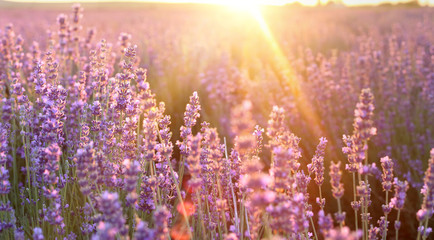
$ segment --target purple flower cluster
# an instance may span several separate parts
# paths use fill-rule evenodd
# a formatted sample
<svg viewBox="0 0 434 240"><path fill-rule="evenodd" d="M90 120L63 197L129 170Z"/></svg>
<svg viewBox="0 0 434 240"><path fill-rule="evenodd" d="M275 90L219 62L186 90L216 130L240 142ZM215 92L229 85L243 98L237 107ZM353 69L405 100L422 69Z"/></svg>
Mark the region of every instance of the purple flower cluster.
<svg viewBox="0 0 434 240"><path fill-rule="evenodd" d="M190 102L187 104L186 109L184 116L184 123L185 125L181 127L180 131L181 131L180 135L184 142L180 143L182 142L176 143L178 144L182 154L184 155L188 155L189 153L188 144L187 146L186 142L188 138L192 133L192 127L196 125L197 120L200 116L199 112L201 109L197 92L194 92L192 96L190 98Z"/></svg>
<svg viewBox="0 0 434 240"><path fill-rule="evenodd" d="M418 230L419 231L418 238L421 234L423 239L426 239L433 229L431 227L427 227L429 219L431 218L434 212L434 149L431 149L428 169L427 169L425 174L424 185L421 192L424 196L422 207L417 213L417 218L420 223Z"/></svg>
<svg viewBox="0 0 434 240"><path fill-rule="evenodd" d="M155 21L169 9L162 7L151 11L144 6L139 25L136 11L90 11L84 19L81 4L74 4L69 15L36 10L27 15L24 9L0 9L0 24L12 20L16 26L8 24L0 32L0 239L188 239L348 239L429 238L434 204L433 174L434 149L427 164L428 151L434 144L431 130L433 97L433 49L430 25L422 16L431 14L430 9L416 9L387 34L376 34L383 24L371 24L371 11L351 10L361 29L367 26L369 37L364 33L353 39L347 30L355 26L347 20L347 10L337 8L333 17L321 9L315 9L316 18L308 19L296 12L289 14L263 14L261 23L273 30L273 51L264 51L271 40L249 26L251 19L241 14L235 18L219 9L193 11L188 8L166 14L166 21ZM387 27L399 15L391 11L383 21ZM304 22L287 29L286 18ZM122 24L105 21L106 17L123 19ZM420 203L422 197L422 207L417 213L410 207ZM45 28L41 21L55 23L53 27ZM328 52L338 38L337 51ZM355 214L347 211L349 198ZM340 169L347 157L346 174ZM185 107L185 95L193 91ZM422 194L407 198L407 192ZM343 188L352 184L353 192ZM89 22L102 31L89 27Z"/></svg>

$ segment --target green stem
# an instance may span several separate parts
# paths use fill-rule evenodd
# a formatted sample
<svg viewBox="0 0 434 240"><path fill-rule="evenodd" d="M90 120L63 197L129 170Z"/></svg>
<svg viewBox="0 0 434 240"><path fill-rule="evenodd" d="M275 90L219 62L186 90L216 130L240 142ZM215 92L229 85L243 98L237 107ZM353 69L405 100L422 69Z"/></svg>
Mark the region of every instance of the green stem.
<svg viewBox="0 0 434 240"><path fill-rule="evenodd" d="M386 228L383 234L383 238L381 239L386 240L388 227L387 219L388 217L388 213L385 213L385 220ZM388 191L386 191L386 197L385 204L387 207L388 203Z"/></svg>
<svg viewBox="0 0 434 240"><path fill-rule="evenodd" d="M221 212L224 224L225 230L225 234L229 233L228 232L227 227L227 223L225 213L224 207L223 209L222 207ZM217 173L217 183L219 195L220 199L223 199L222 194L221 187L219 179L219 175Z"/></svg>
<svg viewBox="0 0 434 240"><path fill-rule="evenodd" d="M353 172L353 182L354 202L358 201L357 200L356 191L356 183L355 172ZM358 230L358 216L357 212L359 212L355 209L354 208L355 216L355 223L356 233Z"/></svg>
<svg viewBox="0 0 434 240"><path fill-rule="evenodd" d="M188 228L188 232L190 239L192 239L192 235L190 227L189 221L186 210L185 209L184 201L183 201L181 193L177 179L176 179L174 171L169 159L171 158L168 158L168 163L171 173L173 180L175 184L178 197L178 199L181 205L183 213L182 214L184 217Z"/></svg>
<svg viewBox="0 0 434 240"><path fill-rule="evenodd" d="M310 219L312 227L314 234L316 240L318 240L318 238L314 224L314 223L311 216Z"/></svg>
<svg viewBox="0 0 434 240"><path fill-rule="evenodd" d="M201 195L200 195L198 190L196 190L196 197L198 200L199 216L202 229L202 235L203 239L206 239L206 230L203 219L204 219L203 216L201 200Z"/></svg>
<svg viewBox="0 0 434 240"><path fill-rule="evenodd" d="M337 199L338 207L338 211L340 217L342 215L342 211L341 206L340 198ZM343 225L342 221L341 220L339 223L340 227L341 230Z"/></svg>
<svg viewBox="0 0 434 240"><path fill-rule="evenodd" d="M420 240L421 234L421 233L422 232L418 231L417 238L417 240ZM419 230L422 225L422 221L420 221L419 224L418 230Z"/></svg>
<svg viewBox="0 0 434 240"><path fill-rule="evenodd" d="M239 220L238 216L236 198L233 187L232 178L231 174L229 172L229 183L231 191L231 193L233 201L234 208L235 222L235 226L241 233L242 229L240 229L239 223L238 219ZM227 161L228 159L228 154L227 149L226 138L224 138L225 152L225 157Z"/></svg>
<svg viewBox="0 0 434 240"><path fill-rule="evenodd" d="M249 234L249 236L251 236L250 231L250 229L248 221L248 216L247 209L245 209L244 214L245 212L246 224L247 230Z"/></svg>
<svg viewBox="0 0 434 240"><path fill-rule="evenodd" d="M398 235L399 229L397 228L395 228L395 239L398 240ZM398 208L397 219L396 221L399 221L400 215L400 208L399 210Z"/></svg>
<svg viewBox="0 0 434 240"><path fill-rule="evenodd" d="M239 239L243 240L244 238L244 215L245 217L244 213L245 209L244 199L245 194L243 194L242 201L242 203L240 207L240 234L241 238Z"/></svg>
<svg viewBox="0 0 434 240"><path fill-rule="evenodd" d="M319 187L319 191L320 203L321 203L322 199L323 199L322 196L321 185L317 186ZM321 209L322 210L323 210L323 206L324 205L320 204Z"/></svg>
<svg viewBox="0 0 434 240"><path fill-rule="evenodd" d="M155 188L156 187L152 187L153 195L154 204L157 205L157 204L161 204L161 203L159 200L157 203L157 194ZM154 171L153 165L154 163L152 162L149 167L150 167L151 176L153 177L155 176ZM157 187L158 189L158 186Z"/></svg>
<svg viewBox="0 0 434 240"><path fill-rule="evenodd" d="M366 218L365 221L364 225L365 231L365 238L368 239L368 232L369 218ZM366 147L365 152L365 166L368 166L368 144L366 140L364 143ZM365 173L365 183L367 187L368 185L368 175L369 174ZM367 204L364 209L365 217L367 217L368 209L368 204ZM386 218L387 220L387 217ZM386 230L387 232L387 229Z"/></svg>
<svg viewBox="0 0 434 240"><path fill-rule="evenodd" d="M425 218L424 231L424 235L422 237L423 240L426 240L427 236L426 232L428 225L429 220L427 216Z"/></svg>

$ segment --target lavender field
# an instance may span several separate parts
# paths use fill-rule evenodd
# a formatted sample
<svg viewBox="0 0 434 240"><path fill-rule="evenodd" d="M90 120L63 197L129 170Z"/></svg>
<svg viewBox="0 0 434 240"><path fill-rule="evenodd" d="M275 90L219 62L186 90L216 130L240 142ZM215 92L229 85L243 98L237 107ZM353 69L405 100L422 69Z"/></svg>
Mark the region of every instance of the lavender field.
<svg viewBox="0 0 434 240"><path fill-rule="evenodd" d="M247 11L222 6L154 4L58 5L10 5L0 4L0 239L93 239L179 240L196 239L313 239L318 240L433 239L434 183L434 10L430 8L308 8L268 7Z"/></svg>

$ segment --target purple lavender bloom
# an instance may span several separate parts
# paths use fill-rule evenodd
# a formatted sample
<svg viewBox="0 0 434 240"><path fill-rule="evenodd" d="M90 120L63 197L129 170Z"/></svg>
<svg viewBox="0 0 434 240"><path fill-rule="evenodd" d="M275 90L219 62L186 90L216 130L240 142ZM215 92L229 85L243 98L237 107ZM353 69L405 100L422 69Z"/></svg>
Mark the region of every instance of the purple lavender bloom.
<svg viewBox="0 0 434 240"><path fill-rule="evenodd" d="M318 213L318 224L320 228L320 230L324 237L325 238L329 237L329 232L332 228L333 230L333 221L330 215L330 214L325 215L324 211L322 210L321 209Z"/></svg>
<svg viewBox="0 0 434 240"><path fill-rule="evenodd" d="M353 125L354 129L354 132L352 136L343 136L343 139L346 146L341 149L348 157L349 164L346 167L347 170L351 172L356 172L361 168L363 160L366 159L365 153L367 148L367 142L372 136L376 135L376 129L373 125L372 117L374 108L373 101L373 96L370 89L363 89L360 95L354 114L355 116Z"/></svg>
<svg viewBox="0 0 434 240"><path fill-rule="evenodd" d="M180 136L183 140L183 142L176 142L179 147L182 155L186 156L189 154L189 150L186 142L188 137L188 136L192 134L192 127L196 125L197 120L200 116L201 104L200 106L199 98L197 92L193 92L193 94L190 98L190 100L186 107L186 110L184 114L184 126L181 127L180 132L181 130Z"/></svg>
<svg viewBox="0 0 434 240"><path fill-rule="evenodd" d="M364 149L361 151L358 150L359 145L354 141L353 142L354 136L351 136L343 135L343 141L345 145L346 146L342 148L342 152L348 156L348 160L349 164L347 164L345 168L349 171L352 172L357 172L361 167L361 163L360 159L364 159Z"/></svg>
<svg viewBox="0 0 434 240"><path fill-rule="evenodd" d="M33 239L36 240L44 240L44 236L41 228L37 227L33 229Z"/></svg>
<svg viewBox="0 0 434 240"><path fill-rule="evenodd" d="M159 240L167 240L169 235L168 222L171 216L170 212L169 212L165 206L160 206L155 210L154 215L155 228L154 231L154 239Z"/></svg>
<svg viewBox="0 0 434 240"><path fill-rule="evenodd" d="M371 225L368 233L368 239L371 240L378 240L378 236L377 238L378 234L379 236L380 230L378 227L375 227Z"/></svg>
<svg viewBox="0 0 434 240"><path fill-rule="evenodd" d="M140 195L139 199L138 204L139 209L144 212L149 212L154 209L155 209L154 194L153 188L154 189L156 189L157 185L157 181L155 177L148 176L143 174L142 181Z"/></svg>
<svg viewBox="0 0 434 240"><path fill-rule="evenodd" d="M137 199L137 195L135 191L136 189L137 181L139 177L140 169L140 165L138 161L133 161L132 163L129 159L125 159L123 163L125 169L124 188L128 194L126 198L127 207L135 204Z"/></svg>
<svg viewBox="0 0 434 240"><path fill-rule="evenodd" d="M23 232L22 228L16 228L14 232L14 239L17 240L25 240L24 231Z"/></svg>
<svg viewBox="0 0 434 240"><path fill-rule="evenodd" d="M81 12L83 11L83 9L79 3L74 3L72 7L73 11L73 18L72 18L74 23L77 24L78 24L80 20L83 16ZM76 29L75 31L77 31Z"/></svg>
<svg viewBox="0 0 434 240"><path fill-rule="evenodd" d="M284 109L277 106L273 106L272 112L270 114L269 121L268 119L267 135L270 139L269 145L272 147L276 146L279 143L281 134L286 130L286 127L284 122L285 118L285 113Z"/></svg>
<svg viewBox="0 0 434 240"><path fill-rule="evenodd" d="M117 193L111 193L107 191L104 191L99 198L98 203L98 207L103 216L103 223L100 222L98 229L102 223L104 228L112 229L116 232L122 234L120 235L125 235L127 232L125 226L125 220L123 216L121 204ZM106 227L105 224L110 224Z"/></svg>
<svg viewBox="0 0 434 240"><path fill-rule="evenodd" d="M327 240L357 240L361 238L362 234L362 232L351 232L351 231L348 227L344 226L346 227L333 229L330 230L328 236L324 239Z"/></svg>
<svg viewBox="0 0 434 240"><path fill-rule="evenodd" d="M359 181L359 186L357 186L357 195L360 196L360 205L366 208L368 208L371 204L372 203L371 198L371 190L370 185L363 181ZM369 222L370 218L371 220L370 213L366 212L361 214L362 221L364 221Z"/></svg>
<svg viewBox="0 0 434 240"><path fill-rule="evenodd" d="M99 101L94 101L93 105L90 106L91 113L96 117L100 116L102 112L101 105Z"/></svg>
<svg viewBox="0 0 434 240"><path fill-rule="evenodd" d="M261 172L263 166L260 161L258 157L254 156L243 163L243 173L244 173L241 177L240 182L241 188L244 189L247 194L247 199L245 204L250 213L249 218L251 229L250 234L252 238L256 238L258 236L261 225L261 217L266 206L275 200L275 193L264 189L271 184L272 179L267 175Z"/></svg>
<svg viewBox="0 0 434 240"><path fill-rule="evenodd" d="M117 239L117 234L119 233L117 228L111 224L106 222L100 222L98 225L96 235L95 233L92 237L92 240L113 240Z"/></svg>
<svg viewBox="0 0 434 240"><path fill-rule="evenodd" d="M6 124L0 122L0 165L4 165L7 163L8 153L9 145L8 147L9 130L10 126Z"/></svg>
<svg viewBox="0 0 434 240"><path fill-rule="evenodd" d="M389 223L390 222L386 220L385 216L381 216L379 220L377 222L379 226L379 232L380 236L385 236L385 234L387 231Z"/></svg>
<svg viewBox="0 0 434 240"><path fill-rule="evenodd" d="M9 173L7 169L2 166L0 168L0 194L5 195L9 193L10 192L10 188L11 186L9 180Z"/></svg>
<svg viewBox="0 0 434 240"><path fill-rule="evenodd" d="M422 188L421 192L424 196L422 207L417 213L417 218L420 223L418 230L420 234L425 240L433 229L425 227L421 224L427 225L427 223L432 216L434 212L434 149L431 149L429 162L428 168L425 173L424 184L423 188Z"/></svg>
<svg viewBox="0 0 434 240"><path fill-rule="evenodd" d="M409 188L408 182L406 181L401 181L397 179L399 178L395 178L394 180L395 194L393 198L391 199L390 203L391 207L393 207L398 210L399 210L403 209L405 200L406 198L406 192Z"/></svg>
<svg viewBox="0 0 434 240"><path fill-rule="evenodd" d="M132 44L130 42L131 38L131 34L130 34L124 32L120 33L120 34L118 38L118 46L119 44L123 53L126 50L124 49L128 47Z"/></svg>
<svg viewBox="0 0 434 240"><path fill-rule="evenodd" d="M340 169L340 164L342 163L338 162L336 163L332 162L330 166L330 172L329 172L331 180L332 191L334 198L339 199L343 196L344 192L344 187L342 183L341 184L342 172Z"/></svg>
<svg viewBox="0 0 434 240"><path fill-rule="evenodd" d="M328 141L327 140L325 137L321 137L320 139L320 143L318 144L315 152L315 156L319 157L320 156L324 156L325 154L325 149Z"/></svg>
<svg viewBox="0 0 434 240"><path fill-rule="evenodd" d="M381 165L383 169L383 173L382 178L383 182L382 183L384 192L385 191L390 191L392 187L393 173L393 164L392 159L386 156L386 157L381 158Z"/></svg>
<svg viewBox="0 0 434 240"><path fill-rule="evenodd" d="M252 113L252 104L249 100L245 100L240 104L234 107L231 112L231 132L233 136L236 136L234 142L234 148L240 155L242 157L247 154L247 155L252 153L256 146L256 139L252 132L254 128L254 123Z"/></svg>
<svg viewBox="0 0 434 240"><path fill-rule="evenodd" d="M355 117L353 125L356 135L360 138L362 142L369 140L370 137L376 135L376 129L373 125L372 117L374 108L373 101L373 96L370 89L367 88L362 90L359 99L359 103L357 103L356 109L354 113Z"/></svg>
<svg viewBox="0 0 434 240"><path fill-rule="evenodd" d="M59 164L60 157L62 153L57 143L53 143L45 149L45 156L47 160L45 166L44 178L44 182L48 184L53 185L57 184L58 181L57 172L59 168L58 164Z"/></svg>
<svg viewBox="0 0 434 240"><path fill-rule="evenodd" d="M140 221L137 225L135 234L134 235L134 240L154 240L155 238L153 229L149 229L147 223L143 221Z"/></svg>
<svg viewBox="0 0 434 240"><path fill-rule="evenodd" d="M90 174L89 170L89 166L93 165L94 159L94 154L95 150L93 148L93 144L92 142L90 143L85 145L84 148L81 148L77 150L76 158L74 159L77 165L77 176L80 189L85 196L89 195L91 192L91 186L88 178Z"/></svg>
<svg viewBox="0 0 434 240"><path fill-rule="evenodd" d="M420 234L424 240L425 239L426 239L432 231L432 228L431 227L419 226L418 229L418 234Z"/></svg>
<svg viewBox="0 0 434 240"><path fill-rule="evenodd" d="M309 195L308 190L308 186L311 180L311 177L307 175L302 171L297 171L295 175L296 180L297 192L305 194L307 196Z"/></svg>
<svg viewBox="0 0 434 240"><path fill-rule="evenodd" d="M246 191L249 192L253 192L253 190L258 189L262 189L268 186L272 183L272 179L268 176L265 174L261 173L262 168L263 170L263 165L258 157L253 157L250 159L243 163L243 173L244 173L241 177L240 183L243 188L246 189L251 189Z"/></svg>
<svg viewBox="0 0 434 240"><path fill-rule="evenodd" d="M293 196L292 201L291 206L290 206L292 214L292 219L291 223L293 231L297 233L302 233L308 230L309 226L308 216L305 205L308 199L301 193L297 193Z"/></svg>
<svg viewBox="0 0 434 240"><path fill-rule="evenodd" d="M200 154L202 137L199 133L198 135L189 137L188 141L190 148L190 153L187 157L186 162L192 178L188 181L190 186L191 187L193 192L200 187L202 183L202 179L200 177L201 173L200 158Z"/></svg>
<svg viewBox="0 0 434 240"><path fill-rule="evenodd" d="M320 142L317 147L314 157L312 159L312 163L308 165L308 169L310 174L315 173L315 179L314 179L317 185L320 186L323 184L324 180L324 151L327 143L327 139L322 137L321 139L320 137Z"/></svg>
<svg viewBox="0 0 434 240"><path fill-rule="evenodd" d="M254 135L256 139L256 143L255 154L258 155L262 152L263 144L263 135L264 129L257 125L256 124L255 129L253 135Z"/></svg>
<svg viewBox="0 0 434 240"><path fill-rule="evenodd" d="M133 192L136 188L137 181L139 176L140 168L140 166L138 162L136 161L132 161L128 159L125 159L123 163L123 164L125 168L125 180L124 178L125 183L124 186L126 191L129 192Z"/></svg>

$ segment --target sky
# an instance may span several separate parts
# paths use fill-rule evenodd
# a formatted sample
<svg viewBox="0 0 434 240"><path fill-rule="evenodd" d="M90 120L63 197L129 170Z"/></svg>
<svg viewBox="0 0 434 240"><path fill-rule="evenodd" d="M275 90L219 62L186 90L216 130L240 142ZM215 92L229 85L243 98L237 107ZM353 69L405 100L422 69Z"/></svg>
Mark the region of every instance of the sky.
<svg viewBox="0 0 434 240"><path fill-rule="evenodd" d="M283 5L287 3L291 3L295 0L130 0L128 1L147 2L154 2L187 3L201 3L222 4L235 5L247 5L253 3L272 5ZM341 0L344 4L353 6L358 5L374 5L386 2L395 3L401 2L405 2L407 0ZM111 2L119 2L119 0L74 0L37 0L10 0L8 1L23 2ZM317 0L297 0L301 3L305 5L315 5L317 2ZM434 6L434 0L419 0L419 2L424 3L428 3L432 6ZM320 0L323 2L327 2L329 0Z"/></svg>

